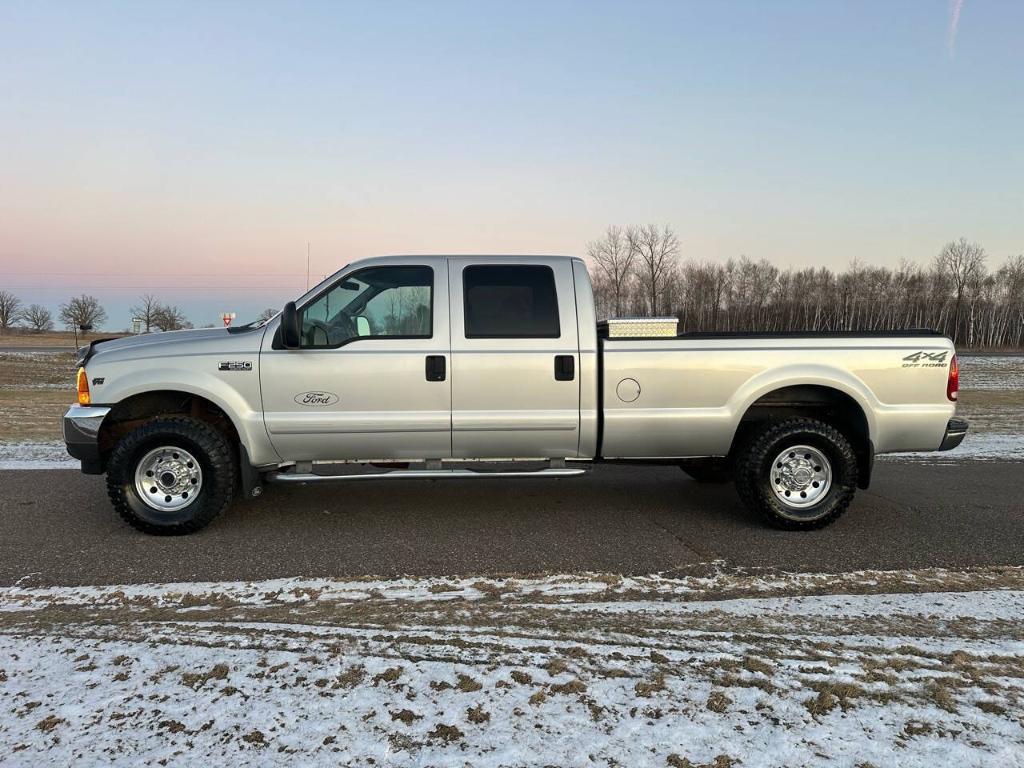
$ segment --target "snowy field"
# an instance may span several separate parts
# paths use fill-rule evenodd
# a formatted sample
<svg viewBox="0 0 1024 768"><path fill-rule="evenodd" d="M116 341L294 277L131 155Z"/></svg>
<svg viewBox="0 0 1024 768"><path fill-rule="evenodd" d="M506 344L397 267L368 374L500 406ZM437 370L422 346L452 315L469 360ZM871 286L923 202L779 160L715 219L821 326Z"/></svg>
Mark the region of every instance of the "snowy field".
<svg viewBox="0 0 1024 768"><path fill-rule="evenodd" d="M0 470L55 469L80 469L79 461L69 456L63 442L37 442L26 442L0 443Z"/></svg>
<svg viewBox="0 0 1024 768"><path fill-rule="evenodd" d="M1024 568L1000 568L963 572L933 571L763 576L726 571L702 578L562 576L516 581L499 579L359 581L308 580L70 588L7 588L0 591L0 765L82 765L605 766L1021 766L1024 757Z"/></svg>

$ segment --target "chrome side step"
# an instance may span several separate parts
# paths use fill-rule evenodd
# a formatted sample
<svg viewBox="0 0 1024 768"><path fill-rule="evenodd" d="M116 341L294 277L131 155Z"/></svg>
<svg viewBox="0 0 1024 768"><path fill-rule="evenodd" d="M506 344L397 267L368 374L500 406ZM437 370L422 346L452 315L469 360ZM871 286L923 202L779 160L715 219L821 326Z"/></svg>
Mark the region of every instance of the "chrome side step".
<svg viewBox="0 0 1024 768"><path fill-rule="evenodd" d="M337 475L321 475L310 473L273 472L266 476L266 481L280 483L311 483L342 482L366 480L437 479L478 479L501 478L559 478L585 475L586 469L545 468L540 470L524 471L478 471L465 469L395 470L383 472Z"/></svg>

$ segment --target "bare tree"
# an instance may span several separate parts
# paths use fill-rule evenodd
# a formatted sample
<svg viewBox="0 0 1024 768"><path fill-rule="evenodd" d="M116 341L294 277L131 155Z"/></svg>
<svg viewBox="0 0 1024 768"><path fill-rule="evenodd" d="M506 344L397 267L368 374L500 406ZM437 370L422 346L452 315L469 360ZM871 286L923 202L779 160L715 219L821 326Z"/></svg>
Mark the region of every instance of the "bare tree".
<svg viewBox="0 0 1024 768"><path fill-rule="evenodd" d="M615 317L621 317L623 313L623 302L628 284L634 277L634 264L637 253L632 249L621 227L611 225L602 238L587 245L588 255L610 288L612 299L612 309Z"/></svg>
<svg viewBox="0 0 1024 768"><path fill-rule="evenodd" d="M956 296L955 301L952 337L955 343L959 338L962 303L967 287L977 280L984 269L986 254L983 248L976 243L970 243L962 237L958 240L947 243L936 258L936 269L950 280Z"/></svg>
<svg viewBox="0 0 1024 768"><path fill-rule="evenodd" d="M146 333L149 333L154 325L154 321L162 308L160 303L157 298L150 294L145 294L139 298L139 303L130 307L133 317L139 318L144 325Z"/></svg>
<svg viewBox="0 0 1024 768"><path fill-rule="evenodd" d="M272 308L268 308L263 310L257 318L256 322L262 322L270 319L278 314L279 310Z"/></svg>
<svg viewBox="0 0 1024 768"><path fill-rule="evenodd" d="M864 331L930 328L957 339L960 347L978 349L1024 348L1024 255L1012 256L994 273L986 268L983 248L975 244L952 243L952 260L935 259L929 269L905 260L895 270L854 261L843 271L834 272L828 268L782 269L767 261L744 257L721 264L704 264L693 261L682 262L658 281L656 310L677 315L683 331ZM634 278L622 289L620 309L627 314L645 314L653 309L648 281ZM593 261L595 302L603 312L614 306L613 286L606 273ZM646 269L638 259L633 268L643 277Z"/></svg>
<svg viewBox="0 0 1024 768"><path fill-rule="evenodd" d="M70 299L64 304L60 305L59 315L61 322L70 327L79 328L86 326L98 327L107 320L107 314L96 297L84 294Z"/></svg>
<svg viewBox="0 0 1024 768"><path fill-rule="evenodd" d="M152 320L153 326L161 331L169 331L180 330L193 327L188 321L184 312L181 308L175 305L160 305L157 309Z"/></svg>
<svg viewBox="0 0 1024 768"><path fill-rule="evenodd" d="M650 316L659 316L659 300L664 293L676 269L679 250L678 238L672 229L667 225L660 228L652 224L644 226L627 228L625 234L629 250L638 260L638 278L644 298L648 301L648 312Z"/></svg>
<svg viewBox="0 0 1024 768"><path fill-rule="evenodd" d="M4 332L20 318L21 301L13 294L7 291L0 290L0 331Z"/></svg>
<svg viewBox="0 0 1024 768"><path fill-rule="evenodd" d="M53 321L51 312L43 306L38 304L32 304L25 309L22 313L22 317L32 330L39 332L45 331L53 329Z"/></svg>

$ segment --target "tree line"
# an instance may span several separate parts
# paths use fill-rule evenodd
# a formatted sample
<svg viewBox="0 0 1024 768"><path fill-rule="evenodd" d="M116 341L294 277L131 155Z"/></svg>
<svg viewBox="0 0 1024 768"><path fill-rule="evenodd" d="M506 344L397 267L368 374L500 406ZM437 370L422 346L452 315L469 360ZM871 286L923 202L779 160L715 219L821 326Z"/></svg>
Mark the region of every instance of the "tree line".
<svg viewBox="0 0 1024 768"><path fill-rule="evenodd" d="M108 313L97 298L86 294L71 298L59 305L56 321L52 312L45 306L34 303L26 306L14 293L0 289L0 333L5 333L11 328L20 326L34 332L43 332L53 330L57 323L69 329L100 328L108 321ZM151 294L144 294L130 308L133 318L140 320L141 330L146 333L190 329L194 327L181 307L161 301ZM278 309L268 308L259 315L258 320L266 320L278 313ZM216 327L212 324L204 327Z"/></svg>
<svg viewBox="0 0 1024 768"><path fill-rule="evenodd" d="M874 267L855 260L843 272L825 268L781 268L764 259L756 261L745 256L722 263L704 262L681 258L679 239L670 226L612 226L587 247L599 316L677 316L680 331L873 331L924 328L940 331L965 348L1024 348L1024 255L1014 255L996 269L990 269L984 247L963 238L947 243L927 266L905 261L895 268Z"/></svg>
<svg viewBox="0 0 1024 768"><path fill-rule="evenodd" d="M43 332L53 330L57 322L70 329L101 328L108 318L106 310L95 296L84 294L71 298L59 305L56 321L52 312L45 306L34 303L26 306L14 293L0 289L0 331L4 332L13 327L21 326L35 332ZM193 327L182 309L176 305L162 303L153 296L148 294L141 297L138 303L129 308L133 315L141 320L145 332L179 330Z"/></svg>

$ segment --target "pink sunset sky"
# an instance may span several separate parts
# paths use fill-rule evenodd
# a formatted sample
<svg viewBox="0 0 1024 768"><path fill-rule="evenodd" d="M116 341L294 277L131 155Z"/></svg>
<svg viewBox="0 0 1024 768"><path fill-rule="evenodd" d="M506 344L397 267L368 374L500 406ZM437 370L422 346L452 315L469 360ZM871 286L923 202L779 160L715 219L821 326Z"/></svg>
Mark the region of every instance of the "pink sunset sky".
<svg viewBox="0 0 1024 768"><path fill-rule="evenodd" d="M963 236L984 244L994 265L1024 249L1024 75L1019 53L1024 29L1024 3L964 3L941 3L434 3L6 3L0 7L0 288L51 306L83 290L102 298L114 328L127 326L130 305L142 291L182 304L197 326L233 309L242 321L303 291L308 241L315 278L359 257L389 253L580 253L612 223L669 223L679 233L684 259L724 260L745 255L794 266L931 260L945 241Z"/></svg>

